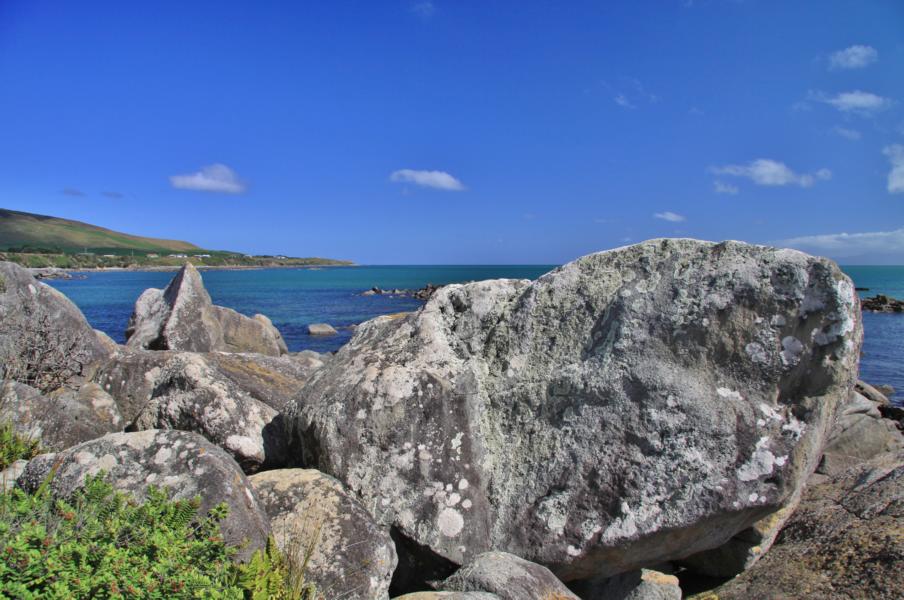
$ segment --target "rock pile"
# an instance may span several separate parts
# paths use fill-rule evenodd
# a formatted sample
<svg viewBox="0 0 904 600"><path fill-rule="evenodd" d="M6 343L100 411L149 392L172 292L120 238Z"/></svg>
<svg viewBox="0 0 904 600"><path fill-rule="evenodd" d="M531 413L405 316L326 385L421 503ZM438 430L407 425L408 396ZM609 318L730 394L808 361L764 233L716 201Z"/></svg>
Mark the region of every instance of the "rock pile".
<svg viewBox="0 0 904 600"><path fill-rule="evenodd" d="M366 321L337 355L290 354L265 316L249 318L212 304L197 272L188 264L164 290L147 290L137 301L125 347L95 333L68 300L4 263L0 312L27 320L37 311L77 338L86 363L57 389L43 390L19 381L6 382L0 416L38 437L52 453L12 467L0 477L29 490L49 478L51 493L65 499L91 474L106 472L114 486L141 497L150 485L168 485L178 497L201 496L203 509L225 501L231 509L224 533L246 559L272 535L283 552L308 559L309 577L327 597L381 599L677 599L683 574L741 575L715 592L722 598L771 598L778 587L789 596L887 596L899 557L904 437L882 392L856 380L862 329L853 285L832 262L799 253L732 242L716 244L691 240L658 240L580 258L536 280L489 281L433 288L420 311Z"/></svg>

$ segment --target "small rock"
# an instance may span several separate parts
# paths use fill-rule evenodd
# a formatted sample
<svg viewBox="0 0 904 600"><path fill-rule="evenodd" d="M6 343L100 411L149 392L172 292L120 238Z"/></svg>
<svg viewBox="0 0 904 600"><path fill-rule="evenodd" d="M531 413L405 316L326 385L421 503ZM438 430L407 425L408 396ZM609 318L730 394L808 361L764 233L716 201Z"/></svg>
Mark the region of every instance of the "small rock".
<svg viewBox="0 0 904 600"><path fill-rule="evenodd" d="M15 487L17 479L20 477L29 461L20 459L13 462L5 469L0 472L0 493L5 492Z"/></svg>
<svg viewBox="0 0 904 600"><path fill-rule="evenodd" d="M649 569L642 569L624 573L605 580L599 584L583 586L575 589L580 595L583 600L681 600L682 594L678 578L672 575Z"/></svg>
<svg viewBox="0 0 904 600"><path fill-rule="evenodd" d="M545 567L530 562L508 553L491 551L476 556L436 587L446 591L469 592L487 592L495 594L503 600L546 600L553 598L564 600L579 599Z"/></svg>
<svg viewBox="0 0 904 600"><path fill-rule="evenodd" d="M315 323L307 326L308 334L315 336L324 336L335 335L338 333L336 329L329 324L321 323Z"/></svg>
<svg viewBox="0 0 904 600"><path fill-rule="evenodd" d="M269 531L269 522L250 483L232 457L197 434L179 431L148 430L134 433L117 433L80 444L54 455L42 455L30 461L17 484L31 493L51 475L50 490L55 497L68 498L83 485L86 476L104 472L112 485L141 499L149 486L167 487L176 499L202 498L198 514L203 514L222 502L228 504L229 512L220 528L227 543L238 547L238 557L244 561L256 550L265 547Z"/></svg>
<svg viewBox="0 0 904 600"><path fill-rule="evenodd" d="M318 590L332 597L354 600L366 600L387 598L392 575L397 563L395 547L387 531L376 524L367 511L338 481L315 470L293 469L279 469L256 474L249 479L270 519L272 532L281 551L295 554L300 562L306 558L306 550L312 547L305 578L316 584Z"/></svg>
<svg viewBox="0 0 904 600"><path fill-rule="evenodd" d="M872 458L880 454L897 450L904 447L904 438L892 421L883 418L876 403L855 392L842 408L825 446L823 459L817 471L827 475L835 475L855 464Z"/></svg>

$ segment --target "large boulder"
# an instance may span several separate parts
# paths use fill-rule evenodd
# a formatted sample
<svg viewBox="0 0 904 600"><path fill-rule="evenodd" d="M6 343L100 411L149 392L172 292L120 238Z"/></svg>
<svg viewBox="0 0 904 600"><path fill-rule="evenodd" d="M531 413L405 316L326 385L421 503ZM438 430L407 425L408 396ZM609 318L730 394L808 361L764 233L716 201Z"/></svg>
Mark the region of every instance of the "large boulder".
<svg viewBox="0 0 904 600"><path fill-rule="evenodd" d="M13 263L0 262L0 368L0 376L32 385L43 391L53 390L74 377L81 375L85 367L109 356L109 349L87 322L80 310L59 291L33 278L27 269Z"/></svg>
<svg viewBox="0 0 904 600"><path fill-rule="evenodd" d="M424 556L451 568L488 549L504 550L546 566L564 580L607 576L714 548L789 502L813 470L839 402L848 398L856 377L862 330L854 286L833 262L797 252L731 242L717 244L692 240L657 240L583 257L536 280L500 280L442 287L417 313L398 319L379 318L360 325L351 341L313 376L287 414L298 461L336 476L393 524L398 535Z"/></svg>
<svg viewBox="0 0 904 600"><path fill-rule="evenodd" d="M0 385L0 422L10 422L19 434L39 441L43 450L48 451L62 450L82 442L97 438L111 432L122 431L125 425L114 399L96 384L87 382L77 390L62 388L45 395L30 386L16 382L2 381Z"/></svg>
<svg viewBox="0 0 904 600"><path fill-rule="evenodd" d="M142 499L149 486L167 487L177 499L201 498L199 513L204 514L219 503L226 503L230 512L220 527L226 542L239 547L238 558L247 559L255 550L265 547L269 531L268 519L259 505L256 494L242 471L230 456L197 434L185 432L148 430L139 432L110 434L99 439L83 443L56 454L42 455L32 460L18 480L18 485L28 491L33 491L50 477L49 490L57 497L68 498L84 484L86 476L104 472L113 486Z"/></svg>
<svg viewBox="0 0 904 600"><path fill-rule="evenodd" d="M504 552L487 552L476 556L438 586L445 591L470 592L488 592L496 595L503 600L547 600L551 598L558 600L579 600L574 594L546 568Z"/></svg>
<svg viewBox="0 0 904 600"><path fill-rule="evenodd" d="M153 386L148 401L129 426L129 430L160 429L174 429L199 433L231 454L246 472L255 472L265 465L270 468L284 464L286 453L284 429L277 410L255 399L224 377L198 353L177 353L153 375Z"/></svg>
<svg viewBox="0 0 904 600"><path fill-rule="evenodd" d="M776 544L756 565L712 592L694 597L710 600L771 600L775 598L870 599L904 597L904 581L899 575L904 559L904 451L882 455L859 465L823 483L809 486L800 505L783 530Z"/></svg>
<svg viewBox="0 0 904 600"><path fill-rule="evenodd" d="M196 268L190 263L186 263L164 290L153 288L145 290L137 300L126 331L127 346L156 350L178 350L198 352L222 351L237 352L254 352L276 356L288 353L285 344L280 334L268 319L262 315L247 317L233 310L213 305L210 297Z"/></svg>
<svg viewBox="0 0 904 600"><path fill-rule="evenodd" d="M387 531L376 524L366 509L336 480L315 470L293 469L280 469L254 474L250 479L270 519L271 530L278 546L283 552L297 554L294 558L300 562L307 560L306 579L316 584L317 589L328 596L353 600L376 600L387 598L392 575L397 563L395 547Z"/></svg>

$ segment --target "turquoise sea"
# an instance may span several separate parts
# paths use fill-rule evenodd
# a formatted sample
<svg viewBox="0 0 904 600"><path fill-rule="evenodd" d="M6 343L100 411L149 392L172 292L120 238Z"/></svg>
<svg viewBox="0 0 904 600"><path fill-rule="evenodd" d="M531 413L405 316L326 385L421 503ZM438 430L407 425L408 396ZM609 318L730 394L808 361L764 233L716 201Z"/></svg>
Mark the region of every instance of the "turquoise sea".
<svg viewBox="0 0 904 600"><path fill-rule="evenodd" d="M375 286L385 289L417 289L429 283L440 284L495 278L535 278L551 269L553 265L506 266L501 265L478 266L370 266L306 269L222 270L203 271L203 279L214 302L246 314L262 313L268 316L281 332L291 350L335 351L351 337L351 330L343 328L383 314L412 310L422 304L415 299L386 296L362 296L361 292ZM124 333L135 299L148 287L164 287L173 276L173 272L89 272L76 275L83 278L48 281L78 304L93 327L105 332L120 343L124 342ZM864 318L865 338L860 376L869 383L893 385L897 391L896 400L904 399L904 315L865 313ZM880 293L904 299L904 266L843 266L858 287L870 288L864 295ZM317 322L330 323L339 329L339 335L332 337L313 337L306 334L306 325Z"/></svg>

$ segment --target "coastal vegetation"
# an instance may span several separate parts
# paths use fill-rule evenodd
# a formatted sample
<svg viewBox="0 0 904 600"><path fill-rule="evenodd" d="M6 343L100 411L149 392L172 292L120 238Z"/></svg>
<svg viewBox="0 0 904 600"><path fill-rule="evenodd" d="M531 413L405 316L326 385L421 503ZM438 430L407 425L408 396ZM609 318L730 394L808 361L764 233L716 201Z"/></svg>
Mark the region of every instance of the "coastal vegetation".
<svg viewBox="0 0 904 600"><path fill-rule="evenodd" d="M230 251L204 249L189 242L137 236L119 232L77 221L0 208L0 259L31 268L90 269L105 268L177 268L190 259L196 266L217 267L253 267L350 265L350 261L313 257L302 258L279 255L251 255Z"/></svg>

